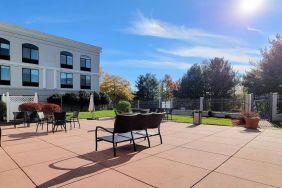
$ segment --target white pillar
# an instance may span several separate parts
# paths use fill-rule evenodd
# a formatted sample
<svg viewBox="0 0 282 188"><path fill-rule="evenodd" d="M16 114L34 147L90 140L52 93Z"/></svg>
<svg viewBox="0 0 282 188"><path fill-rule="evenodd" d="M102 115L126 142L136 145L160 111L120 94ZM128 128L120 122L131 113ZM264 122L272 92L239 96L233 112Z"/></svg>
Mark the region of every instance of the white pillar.
<svg viewBox="0 0 282 188"><path fill-rule="evenodd" d="M270 94L273 96L271 96L272 98L271 102L272 101L271 107L272 107L271 111L272 109L272 114L271 112L272 116L272 120L276 120L276 118L278 111L277 109L278 105L278 100L279 96L278 93L274 93Z"/></svg>
<svg viewBox="0 0 282 188"><path fill-rule="evenodd" d="M203 109L204 103L204 97L200 97L200 111L203 111L204 107Z"/></svg>
<svg viewBox="0 0 282 188"><path fill-rule="evenodd" d="M9 92L7 92L6 95L6 113L7 117L6 118L7 122L9 122L11 118L10 115L10 99Z"/></svg>
<svg viewBox="0 0 282 188"><path fill-rule="evenodd" d="M43 88L46 88L46 70L44 67L42 71L42 75L43 85L42 83Z"/></svg>
<svg viewBox="0 0 282 188"><path fill-rule="evenodd" d="M57 71L55 69L53 73L54 75L54 84L53 82L54 85L54 89L57 89Z"/></svg>
<svg viewBox="0 0 282 188"><path fill-rule="evenodd" d="M252 110L252 94L246 94L245 99L245 112L251 112Z"/></svg>

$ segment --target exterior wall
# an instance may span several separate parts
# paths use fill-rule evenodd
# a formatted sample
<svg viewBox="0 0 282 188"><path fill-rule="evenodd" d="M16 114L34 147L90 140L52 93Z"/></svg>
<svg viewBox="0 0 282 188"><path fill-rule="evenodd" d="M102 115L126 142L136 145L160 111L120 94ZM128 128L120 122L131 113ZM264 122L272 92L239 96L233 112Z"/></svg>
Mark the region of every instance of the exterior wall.
<svg viewBox="0 0 282 188"><path fill-rule="evenodd" d="M0 94L4 93L8 91L12 95L33 95L35 91L39 94L50 95L56 93L62 93L80 91L80 75L91 75L91 90L99 91L99 69L101 48L86 44L69 40L67 39L56 37L38 32L0 23L0 37L10 41L10 60L0 60L0 65L10 66L11 83L10 86L0 85ZM39 48L39 64L22 63L22 43L29 43L35 45ZM39 70L39 87L32 87L22 86L22 68L33 68ZM65 69L60 67L60 51L67 51L73 54L73 69ZM73 73L73 89L68 89L60 88L60 72ZM91 59L91 72L85 71L80 71L80 55L88 55Z"/></svg>

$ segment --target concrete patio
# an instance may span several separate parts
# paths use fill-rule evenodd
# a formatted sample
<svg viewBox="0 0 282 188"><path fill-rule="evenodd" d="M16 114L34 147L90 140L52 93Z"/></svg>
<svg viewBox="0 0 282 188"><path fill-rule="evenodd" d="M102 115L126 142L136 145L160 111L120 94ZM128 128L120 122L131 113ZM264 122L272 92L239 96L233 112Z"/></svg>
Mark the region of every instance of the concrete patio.
<svg viewBox="0 0 282 188"><path fill-rule="evenodd" d="M98 152L95 152L94 134L95 126L113 127L113 119L103 119L98 121L81 120L81 128L68 129L66 133L62 131L46 134L46 125L43 130L39 129L39 133L35 133L35 125L24 129L21 125L16 129L11 126L3 127L2 148L0 148L0 187L6 188L15 187L109 187L192 187L278 187L282 187L282 131L270 129L255 131L250 131L240 127L228 127L207 125L195 126L187 124L168 122L162 123L161 128L164 144L160 145L159 137L151 138L152 148L147 148L147 141L138 140L137 152L133 152L132 146L127 143L120 144L117 150L118 157L114 158L111 144L100 142Z"/></svg>

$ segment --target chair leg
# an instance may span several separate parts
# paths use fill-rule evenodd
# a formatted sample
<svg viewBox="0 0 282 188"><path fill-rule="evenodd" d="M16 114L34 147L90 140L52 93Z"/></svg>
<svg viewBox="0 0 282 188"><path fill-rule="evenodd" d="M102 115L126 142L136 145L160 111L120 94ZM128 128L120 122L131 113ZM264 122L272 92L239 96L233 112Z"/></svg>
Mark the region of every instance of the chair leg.
<svg viewBox="0 0 282 188"><path fill-rule="evenodd" d="M97 130L96 128L95 135L95 145L96 143L95 147L95 151L99 150L98 149L98 145L97 134Z"/></svg>
<svg viewBox="0 0 282 188"><path fill-rule="evenodd" d="M0 146L1 148L1 144L2 134L2 130L0 126Z"/></svg>
<svg viewBox="0 0 282 188"><path fill-rule="evenodd" d="M63 126L65 130L65 132L67 132L66 125L65 123Z"/></svg>
<svg viewBox="0 0 282 188"><path fill-rule="evenodd" d="M160 138L161 145L163 143L162 138L160 131L160 128L158 128L158 131Z"/></svg>
<svg viewBox="0 0 282 188"><path fill-rule="evenodd" d="M77 122L79 126L80 129L80 123L78 118L77 117Z"/></svg>
<svg viewBox="0 0 282 188"><path fill-rule="evenodd" d="M133 132L131 130L131 134L133 145L134 151L136 151L136 147L135 142L133 135Z"/></svg>
<svg viewBox="0 0 282 188"><path fill-rule="evenodd" d="M146 137L148 141L148 146L151 147L150 143L149 134L148 136L148 131L146 130L145 129L146 133Z"/></svg>
<svg viewBox="0 0 282 188"><path fill-rule="evenodd" d="M39 123L36 123L36 132L38 132L38 129Z"/></svg>

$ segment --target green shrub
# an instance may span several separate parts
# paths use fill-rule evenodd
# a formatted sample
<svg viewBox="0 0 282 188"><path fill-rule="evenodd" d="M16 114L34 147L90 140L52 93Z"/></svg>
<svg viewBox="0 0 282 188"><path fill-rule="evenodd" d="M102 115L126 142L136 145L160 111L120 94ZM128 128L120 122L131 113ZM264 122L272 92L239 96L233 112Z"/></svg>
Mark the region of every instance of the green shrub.
<svg viewBox="0 0 282 188"><path fill-rule="evenodd" d="M61 96L59 94L55 94L47 98L47 102L50 103L52 103L60 105L61 103Z"/></svg>
<svg viewBox="0 0 282 188"><path fill-rule="evenodd" d="M116 105L116 109L118 113L127 113L131 112L131 104L127 101L121 101Z"/></svg>
<svg viewBox="0 0 282 188"><path fill-rule="evenodd" d="M6 104L4 102L0 101L0 121L3 121L6 114Z"/></svg>

